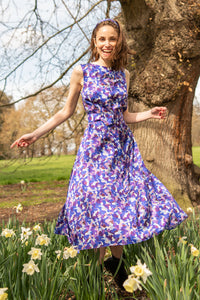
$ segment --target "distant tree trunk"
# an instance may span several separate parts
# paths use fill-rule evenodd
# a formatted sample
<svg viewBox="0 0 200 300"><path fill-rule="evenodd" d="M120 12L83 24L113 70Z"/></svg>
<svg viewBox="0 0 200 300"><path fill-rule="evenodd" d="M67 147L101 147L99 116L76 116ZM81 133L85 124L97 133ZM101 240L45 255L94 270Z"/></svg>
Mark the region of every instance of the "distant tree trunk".
<svg viewBox="0 0 200 300"><path fill-rule="evenodd" d="M154 106L167 106L169 113L167 120L161 121L155 120L151 120L131 126L134 132L135 137L146 165L168 188L182 207L191 206L191 200L195 206L200 200L200 185L198 176L194 171L192 155L191 128L193 101L195 88L200 74L200 7L199 0L120 0L122 7L127 35L130 46L137 52L135 58L130 60L129 69L131 72L131 80L129 96L129 110L133 112L146 110Z"/></svg>

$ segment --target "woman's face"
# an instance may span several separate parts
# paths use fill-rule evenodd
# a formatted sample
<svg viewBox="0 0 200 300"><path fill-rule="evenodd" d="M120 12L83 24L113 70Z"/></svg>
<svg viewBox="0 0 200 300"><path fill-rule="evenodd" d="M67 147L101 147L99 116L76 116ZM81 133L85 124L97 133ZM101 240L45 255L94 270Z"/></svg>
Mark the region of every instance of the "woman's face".
<svg viewBox="0 0 200 300"><path fill-rule="evenodd" d="M112 26L108 25L103 25L105 26L100 27L98 31L97 32L96 37L94 42L98 53L100 58L104 60L104 61L108 60L108 61L112 58L117 42L118 38L118 34L117 32Z"/></svg>

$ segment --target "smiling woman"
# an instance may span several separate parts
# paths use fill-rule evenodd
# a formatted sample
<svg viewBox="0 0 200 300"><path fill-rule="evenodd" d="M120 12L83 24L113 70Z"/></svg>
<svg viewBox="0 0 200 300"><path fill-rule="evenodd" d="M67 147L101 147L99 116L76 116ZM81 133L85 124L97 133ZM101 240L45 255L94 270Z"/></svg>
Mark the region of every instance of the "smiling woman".
<svg viewBox="0 0 200 300"><path fill-rule="evenodd" d="M181 209L166 188L145 166L132 133L127 123L131 124L149 119L156 119L161 120L166 118L167 111L166 107L156 107L144 112L132 113L128 111L127 103L129 80L129 72L125 68L130 51L127 45L122 28L118 22L114 20L106 19L97 24L93 31L91 42L91 62L75 67L71 77L69 93L65 106L44 124L32 132L24 135L14 142L11 147L26 147L38 140L40 137L56 127L73 115L80 93L88 119L88 125L83 136L72 171L66 201L59 215L55 230L55 234L66 235L70 243L78 250L99 249L99 265L103 268L102 263L113 276L116 272L115 280L118 286L124 290L123 284L128 277L125 268L123 258L123 246L141 242L151 238L166 229L173 229L188 217ZM104 262L105 250L108 245L113 255Z"/></svg>

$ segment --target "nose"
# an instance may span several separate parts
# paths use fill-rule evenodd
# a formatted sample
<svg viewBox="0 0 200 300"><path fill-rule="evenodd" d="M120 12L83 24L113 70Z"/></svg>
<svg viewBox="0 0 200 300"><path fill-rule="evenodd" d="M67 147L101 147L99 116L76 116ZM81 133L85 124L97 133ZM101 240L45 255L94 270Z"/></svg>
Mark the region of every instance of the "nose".
<svg viewBox="0 0 200 300"><path fill-rule="evenodd" d="M105 46L110 46L110 41L108 40L105 41Z"/></svg>

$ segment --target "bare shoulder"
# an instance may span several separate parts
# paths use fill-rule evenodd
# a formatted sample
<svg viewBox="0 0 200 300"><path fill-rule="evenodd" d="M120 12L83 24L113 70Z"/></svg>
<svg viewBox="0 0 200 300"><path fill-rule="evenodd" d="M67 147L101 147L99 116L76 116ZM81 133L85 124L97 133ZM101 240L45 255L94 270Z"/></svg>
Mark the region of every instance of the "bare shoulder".
<svg viewBox="0 0 200 300"><path fill-rule="evenodd" d="M78 65L74 67L73 72L75 72L77 74L83 74L83 73L81 65Z"/></svg>
<svg viewBox="0 0 200 300"><path fill-rule="evenodd" d="M76 65L78 66L74 67L73 72L72 74L80 77L83 77L83 73L81 65Z"/></svg>
<svg viewBox="0 0 200 300"><path fill-rule="evenodd" d="M83 73L81 65L77 65L73 70L71 78L71 81L73 81L81 84L83 79Z"/></svg>

